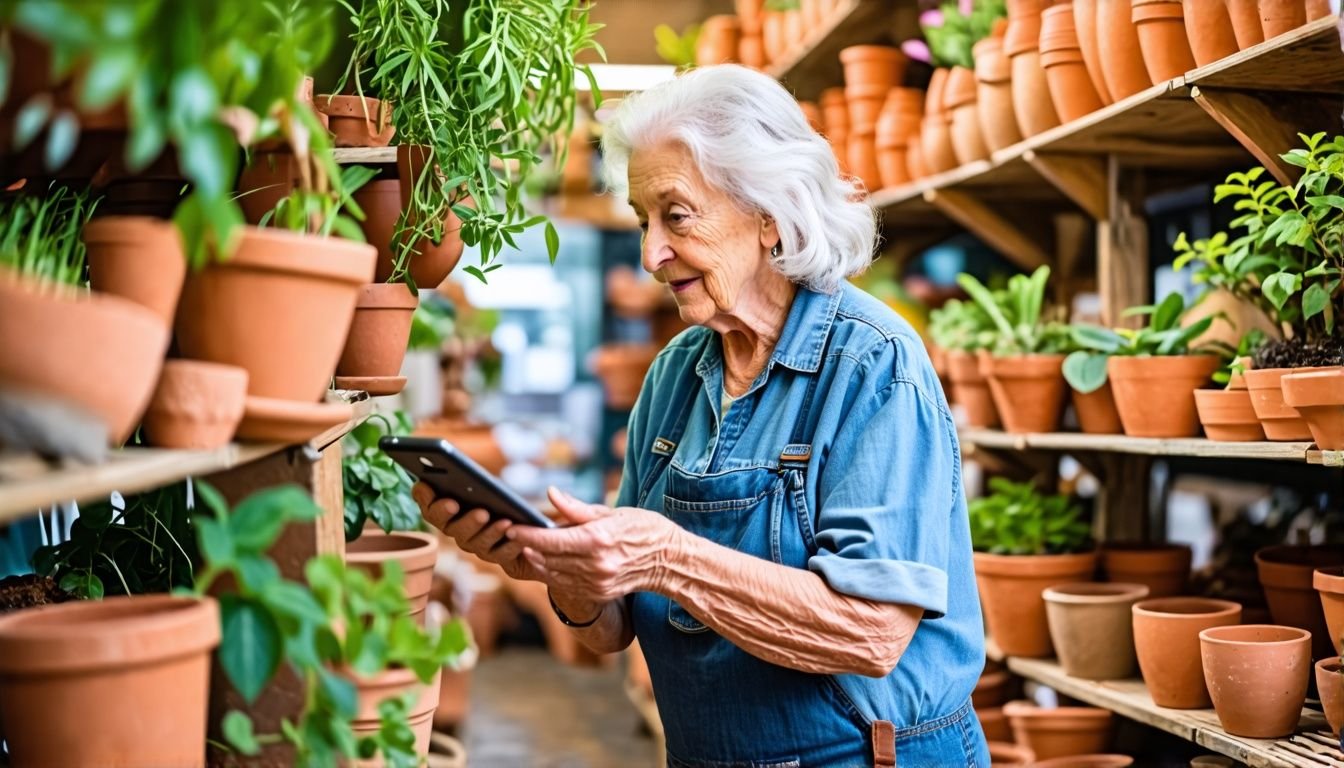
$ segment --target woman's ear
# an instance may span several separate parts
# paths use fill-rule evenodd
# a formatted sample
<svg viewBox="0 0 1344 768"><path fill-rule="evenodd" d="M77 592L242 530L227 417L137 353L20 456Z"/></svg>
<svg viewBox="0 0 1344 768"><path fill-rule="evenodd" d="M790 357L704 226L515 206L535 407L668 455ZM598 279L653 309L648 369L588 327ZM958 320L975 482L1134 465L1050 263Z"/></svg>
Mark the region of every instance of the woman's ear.
<svg viewBox="0 0 1344 768"><path fill-rule="evenodd" d="M775 221L772 217L762 215L761 220L760 239L760 243L763 248L769 251L779 244L781 240Z"/></svg>

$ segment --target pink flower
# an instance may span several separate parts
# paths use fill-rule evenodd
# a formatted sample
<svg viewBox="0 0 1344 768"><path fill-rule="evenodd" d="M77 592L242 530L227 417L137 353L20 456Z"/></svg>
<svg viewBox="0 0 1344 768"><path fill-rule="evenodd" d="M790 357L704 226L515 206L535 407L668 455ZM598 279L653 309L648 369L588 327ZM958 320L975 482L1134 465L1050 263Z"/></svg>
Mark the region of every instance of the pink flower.
<svg viewBox="0 0 1344 768"><path fill-rule="evenodd" d="M919 17L919 23L922 28L941 28L944 23L944 17L941 9L933 9L921 13Z"/></svg>
<svg viewBox="0 0 1344 768"><path fill-rule="evenodd" d="M901 49L908 58L926 63L931 63L931 53L926 43L920 39L910 39L905 41L901 45Z"/></svg>
<svg viewBox="0 0 1344 768"><path fill-rule="evenodd" d="M959 0L959 10L962 16L970 16L974 10L975 0Z"/></svg>

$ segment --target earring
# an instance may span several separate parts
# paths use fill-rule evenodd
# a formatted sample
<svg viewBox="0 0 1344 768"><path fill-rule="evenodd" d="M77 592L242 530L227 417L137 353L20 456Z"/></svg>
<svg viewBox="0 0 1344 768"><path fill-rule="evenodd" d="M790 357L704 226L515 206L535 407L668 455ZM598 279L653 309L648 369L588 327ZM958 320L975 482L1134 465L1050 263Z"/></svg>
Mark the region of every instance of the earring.
<svg viewBox="0 0 1344 768"><path fill-rule="evenodd" d="M778 242L771 248L770 255L773 258L778 258L781 254L781 250L780 243Z"/></svg>

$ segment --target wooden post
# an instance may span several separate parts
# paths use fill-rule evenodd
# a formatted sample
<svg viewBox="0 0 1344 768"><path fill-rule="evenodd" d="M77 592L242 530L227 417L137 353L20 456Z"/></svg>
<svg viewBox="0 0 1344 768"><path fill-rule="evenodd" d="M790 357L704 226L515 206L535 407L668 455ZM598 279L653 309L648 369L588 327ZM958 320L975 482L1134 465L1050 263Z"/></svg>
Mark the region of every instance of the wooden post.
<svg viewBox="0 0 1344 768"><path fill-rule="evenodd" d="M1094 520L1094 533L1105 541L1118 541L1139 542L1148 541L1153 532L1149 512L1149 496L1153 459L1147 456L1123 454L1099 454L1104 470L1104 483L1097 499L1096 516ZM1157 531L1159 538L1165 533Z"/></svg>
<svg viewBox="0 0 1344 768"><path fill-rule="evenodd" d="M1142 217L1143 188L1141 175L1137 170L1124 168L1116 155L1107 158L1107 182L1109 209L1106 219L1098 223L1097 240L1097 269L1103 321L1108 326L1116 327L1124 324L1137 328L1138 318L1123 319L1120 314L1128 307L1146 303L1150 297L1148 246L1146 221Z"/></svg>

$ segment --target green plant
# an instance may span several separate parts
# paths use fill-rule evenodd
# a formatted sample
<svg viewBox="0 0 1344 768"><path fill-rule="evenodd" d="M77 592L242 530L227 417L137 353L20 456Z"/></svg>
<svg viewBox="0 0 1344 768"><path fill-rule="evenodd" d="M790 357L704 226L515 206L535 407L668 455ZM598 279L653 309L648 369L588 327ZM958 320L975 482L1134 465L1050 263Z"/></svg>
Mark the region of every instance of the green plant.
<svg viewBox="0 0 1344 768"><path fill-rule="evenodd" d="M86 286L85 267L86 249L80 233L98 203L87 192L53 184L44 195L21 192L7 198L0 196L0 265L42 282L64 285Z"/></svg>
<svg viewBox="0 0 1344 768"><path fill-rule="evenodd" d="M1006 289L1000 292L992 292L973 276L963 273L957 276L958 283L972 298L993 324L993 339L988 346L995 355L1053 354L1064 351L1069 342L1068 327L1050 316L1059 312L1046 307L1045 292L1050 272L1049 267L1041 266L1030 275L1015 275L1009 279Z"/></svg>
<svg viewBox="0 0 1344 768"><path fill-rule="evenodd" d="M388 417L378 413L353 430L343 444L344 523L347 542L359 537L367 520L371 518L384 532L419 529L422 514L410 495L415 480L377 445L383 435L405 436L411 433L413 426L410 415L403 411L397 411Z"/></svg>
<svg viewBox="0 0 1344 768"><path fill-rule="evenodd" d="M653 30L656 46L656 53L665 62L675 66L680 70L688 69L694 66L696 58L696 49L701 27L697 24L691 24L685 27L679 36L668 24L659 24Z"/></svg>
<svg viewBox="0 0 1344 768"><path fill-rule="evenodd" d="M443 306L446 302L433 293L432 297L426 296L417 307L413 315L410 335L407 348L414 350L439 350L446 339L453 335L456 326L453 314Z"/></svg>
<svg viewBox="0 0 1344 768"><path fill-rule="evenodd" d="M1073 326L1072 331L1073 339L1080 348L1066 357L1062 371L1070 386L1084 394L1097 390L1107 382L1107 359L1111 356L1176 356L1197 353L1216 353L1230 359L1232 351L1214 343L1205 344L1196 349L1189 348L1192 341L1207 331L1218 315L1211 315L1184 326L1182 322L1186 314L1194 305L1187 306L1181 293L1172 292L1160 304L1131 307L1122 313L1123 317L1150 316L1149 324L1139 329L1109 329L1091 326Z"/></svg>
<svg viewBox="0 0 1344 768"><path fill-rule="evenodd" d="M1259 348L1265 344L1268 338L1260 329L1254 328L1241 336L1236 347L1231 356L1213 375L1213 382L1227 386L1235 375L1245 373L1246 367L1243 361L1252 356Z"/></svg>
<svg viewBox="0 0 1344 768"><path fill-rule="evenodd" d="M1064 495L1042 495L1031 482L1016 483L1000 477L989 479L990 495L970 500L968 507L973 548L977 551L999 554L1024 555L1064 554L1082 551L1089 545L1090 528L1080 507Z"/></svg>
<svg viewBox="0 0 1344 768"><path fill-rule="evenodd" d="M337 236L358 242L366 241L359 223L366 216L353 197L353 193L377 175L377 171L365 166L349 165L341 167L328 183L320 183L320 188L306 189L300 186L278 201L274 209L265 213L259 222L262 227L269 225L288 230L323 237Z"/></svg>
<svg viewBox="0 0 1344 768"><path fill-rule="evenodd" d="M975 302L950 299L941 307L930 311L929 332L934 343L940 347L951 350L972 351L986 347L993 342L993 322L981 307Z"/></svg>
<svg viewBox="0 0 1344 768"><path fill-rule="evenodd" d="M931 64L938 67L955 67L974 68L973 45L991 34L995 20L1006 17L1006 7L1003 0L974 0L968 13L962 13L963 2L943 2L936 11L927 12L920 17L921 28L931 55Z"/></svg>

